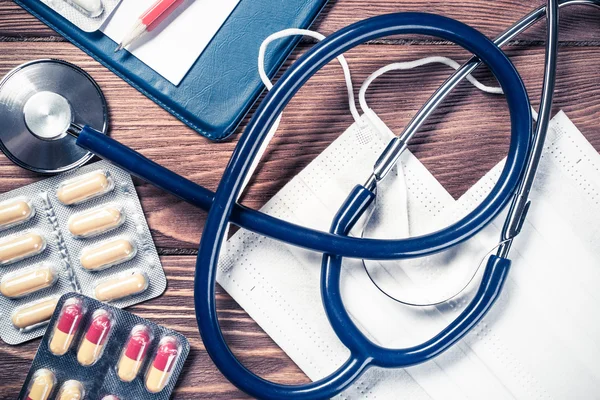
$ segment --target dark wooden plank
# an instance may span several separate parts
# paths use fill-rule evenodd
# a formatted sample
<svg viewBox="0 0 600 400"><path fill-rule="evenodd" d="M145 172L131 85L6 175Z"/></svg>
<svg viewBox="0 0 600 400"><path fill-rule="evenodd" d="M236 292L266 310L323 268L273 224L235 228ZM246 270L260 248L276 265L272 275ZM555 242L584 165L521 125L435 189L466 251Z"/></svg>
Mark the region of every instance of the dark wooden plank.
<svg viewBox="0 0 600 400"><path fill-rule="evenodd" d="M247 398L228 382L218 371L205 351L196 326L193 308L193 277L195 265L195 257L178 257L171 256L161 258L170 284L166 293L160 298L129 308L128 311L182 333L189 339L191 351L183 373L176 388L174 398L179 399L212 399L219 397L224 399ZM308 380L300 370L222 289L218 287L217 294L220 320L223 331L235 354L251 369L262 376L279 382L290 383L308 382ZM3 366L0 372L0 399L16 399L39 343L38 339L26 344L15 347L0 344L0 358Z"/></svg>
<svg viewBox="0 0 600 400"><path fill-rule="evenodd" d="M510 0L499 0L491 2L478 0L424 0L408 1L386 0L367 1L355 0L340 0L333 3L330 11L317 24L318 29L326 35L353 22L385 13L404 12L424 12L440 14L460 21L470 25L481 31L491 38L495 37L527 14L546 2L545 0L536 0L524 2L517 2ZM561 41L580 42L600 40L600 34L596 28L600 19L600 13L587 6L570 6L561 15ZM522 40L544 40L544 32L543 25L523 34L517 39Z"/></svg>
<svg viewBox="0 0 600 400"><path fill-rule="evenodd" d="M480 30L490 37L494 37L540 5L546 2L543 0L536 0L525 2L519 2L512 0L501 0L492 2L483 0L437 0L433 1L425 0L406 1L390 0L375 0L371 1L355 0L332 0L314 27L326 35L358 20L386 13L412 11L438 13L461 21L471 25ZM16 40L60 40L55 32L23 10L11 0L0 0L0 37ZM569 7L562 15L561 41L579 43L588 41L599 42L600 36L597 27L600 20L600 11L581 5ZM543 28L540 27L526 33L518 39L527 40L543 40Z"/></svg>
<svg viewBox="0 0 600 400"><path fill-rule="evenodd" d="M150 158L211 189L216 187L236 141L235 137L226 143L212 143L196 134L94 61L66 43L0 43L0 75L25 60L52 56L72 61L89 71L103 89L110 105L111 135L138 150ZM508 130L507 112L502 97L483 94L464 84L450 98L434 116L415 139L411 148L415 153L454 196L458 196L504 155ZM347 108L343 78L337 65L331 64L313 78L287 108L280 131L269 148L244 201L247 205L258 208L353 122ZM600 149L600 138L596 122L599 116L600 78L595 67L600 61L600 49L596 47L569 47L561 48L555 110L564 109L594 145ZM368 96L370 103L395 132L399 132L408 122L410 118L450 72L446 67L432 66L413 71L393 73L376 81ZM196 248L206 214L139 181L138 188L153 234L163 252L192 251ZM348 54L356 86L378 67L399 60L409 60L434 54L447 55L460 61L467 59L467 54L453 46L438 45L416 46L365 46ZM542 75L543 49L515 46L508 51L526 82L534 103L539 97ZM8 191L39 178L14 166L5 158L0 156L0 191ZM492 81L483 74L486 82Z"/></svg>

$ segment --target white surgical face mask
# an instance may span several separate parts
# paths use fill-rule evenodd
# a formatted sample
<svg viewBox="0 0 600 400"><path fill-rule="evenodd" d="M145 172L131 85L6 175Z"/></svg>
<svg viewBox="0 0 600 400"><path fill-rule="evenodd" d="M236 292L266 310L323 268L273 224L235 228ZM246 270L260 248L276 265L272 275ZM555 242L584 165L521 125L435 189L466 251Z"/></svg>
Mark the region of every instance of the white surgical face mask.
<svg viewBox="0 0 600 400"><path fill-rule="evenodd" d="M597 245L600 234L600 179L598 175L600 157L562 113L552 121L546 149L532 196L534 203L522 232L513 248L514 262L504 293L489 314L459 343L432 361L411 368L391 370L371 369L341 395L339 399L508 399L564 399L600 397L600 325L596 316L600 298L600 252ZM321 254L287 245L240 229L230 240L220 260L218 281L313 381L322 378L336 369L346 360L348 353L331 328L322 306L320 292ZM393 134L364 101L365 85L361 97L363 112L349 128L263 207L262 212L315 229L328 230L332 218L352 187L368 178L374 162ZM379 189L376 212L382 223L367 232L377 237L410 235L416 236L446 225L472 209L488 192L501 166L496 167L456 202L408 150L392 174ZM387 347L405 347L424 341L444 328L467 304L470 292L437 307L417 308L404 306L383 295L369 280L360 260L345 259L342 286L343 297L351 317L372 340ZM463 278L473 271L482 255L496 244L504 218L501 214L490 226L460 247L435 256L410 261L414 265L402 267L406 283L421 284L431 276L459 275ZM353 235L360 236L362 227L358 226Z"/></svg>

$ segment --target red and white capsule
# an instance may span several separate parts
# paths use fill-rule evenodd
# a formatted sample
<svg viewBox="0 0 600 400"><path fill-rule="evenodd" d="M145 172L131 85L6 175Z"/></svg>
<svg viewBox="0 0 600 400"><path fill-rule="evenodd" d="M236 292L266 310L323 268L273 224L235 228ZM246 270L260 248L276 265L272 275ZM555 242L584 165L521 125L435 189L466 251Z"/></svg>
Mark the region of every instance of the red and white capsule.
<svg viewBox="0 0 600 400"><path fill-rule="evenodd" d="M169 336L162 338L151 365L148 370L145 383L148 391L152 393L157 393L164 389L169 381L179 353L179 344L176 338Z"/></svg>
<svg viewBox="0 0 600 400"><path fill-rule="evenodd" d="M117 373L120 379L125 382L132 382L137 376L146 357L149 345L151 341L151 336L148 328L144 325L137 325L132 330L125 347L122 353L117 366Z"/></svg>
<svg viewBox="0 0 600 400"><path fill-rule="evenodd" d="M101 357L105 347L111 329L112 323L110 314L104 310L98 310L93 316L91 322L78 350L77 359L82 366L90 366L96 363Z"/></svg>
<svg viewBox="0 0 600 400"><path fill-rule="evenodd" d="M54 355L61 356L67 353L71 346L73 339L76 335L84 313L83 307L80 301L76 299L72 301L67 301L63 306L57 321L55 325L49 345L49 349Z"/></svg>

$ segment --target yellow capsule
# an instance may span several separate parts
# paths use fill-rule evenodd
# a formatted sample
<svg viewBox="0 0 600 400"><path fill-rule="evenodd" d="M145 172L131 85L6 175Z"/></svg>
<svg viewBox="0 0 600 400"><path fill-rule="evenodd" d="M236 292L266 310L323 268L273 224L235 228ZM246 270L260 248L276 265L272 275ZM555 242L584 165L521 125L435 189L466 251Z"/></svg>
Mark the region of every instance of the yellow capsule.
<svg viewBox="0 0 600 400"><path fill-rule="evenodd" d="M129 240L121 238L117 238L104 242L99 245L83 249L80 256L80 262L82 267L88 270L101 270L131 260L136 254L136 246Z"/></svg>
<svg viewBox="0 0 600 400"><path fill-rule="evenodd" d="M27 221L35 215L35 209L28 199L21 197L19 198L13 199L0 203L0 230L14 226Z"/></svg>
<svg viewBox="0 0 600 400"><path fill-rule="evenodd" d="M102 195L111 191L114 187L114 183L109 174L105 171L99 170L62 182L57 189L56 195L59 201L65 205L73 205Z"/></svg>
<svg viewBox="0 0 600 400"><path fill-rule="evenodd" d="M90 210L74 215L69 219L68 224L69 230L74 237L85 238L101 234L116 228L120 226L125 221L125 217L121 210L121 208L113 204L109 204L101 207Z"/></svg>
<svg viewBox="0 0 600 400"><path fill-rule="evenodd" d="M29 328L50 320L58 303L58 298L55 297L21 307L14 312L11 318L13 326L18 329L24 329Z"/></svg>
<svg viewBox="0 0 600 400"><path fill-rule="evenodd" d="M17 271L13 273L4 276L0 282L0 293L6 297L11 298L18 298L51 286L55 283L58 277L56 269L47 262L38 266Z"/></svg>
<svg viewBox="0 0 600 400"><path fill-rule="evenodd" d="M47 369L40 369L34 373L29 388L26 399L29 400L47 400L50 396L56 382L55 376L53 372Z"/></svg>
<svg viewBox="0 0 600 400"><path fill-rule="evenodd" d="M69 380L64 383L61 388L57 397L57 400L82 400L84 397L84 388L80 381L74 380Z"/></svg>
<svg viewBox="0 0 600 400"><path fill-rule="evenodd" d="M117 300L140 293L146 290L148 286L148 279L145 273L138 271L128 271L126 272L115 276L102 281L97 285L94 291L95 297L98 301L107 302Z"/></svg>
<svg viewBox="0 0 600 400"><path fill-rule="evenodd" d="M4 265L19 261L39 254L46 248L46 241L44 237L35 232L26 232L17 235L13 235L0 240L0 265Z"/></svg>

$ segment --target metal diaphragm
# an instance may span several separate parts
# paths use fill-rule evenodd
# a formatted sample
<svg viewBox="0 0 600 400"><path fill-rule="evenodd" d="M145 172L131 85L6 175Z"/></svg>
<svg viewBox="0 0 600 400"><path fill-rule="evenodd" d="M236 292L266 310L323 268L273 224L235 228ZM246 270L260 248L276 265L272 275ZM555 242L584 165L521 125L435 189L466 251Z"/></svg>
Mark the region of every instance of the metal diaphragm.
<svg viewBox="0 0 600 400"><path fill-rule="evenodd" d="M24 168L41 174L53 174L63 172L83 165L94 155L76 145L75 138L67 134L67 129L72 123L82 126L86 125L101 132L106 133L108 125L108 117L106 101L96 82L85 72L75 65L60 60L44 59L26 63L10 71L0 82L0 148L11 161Z"/></svg>

